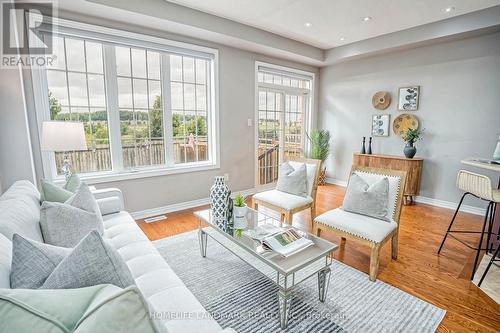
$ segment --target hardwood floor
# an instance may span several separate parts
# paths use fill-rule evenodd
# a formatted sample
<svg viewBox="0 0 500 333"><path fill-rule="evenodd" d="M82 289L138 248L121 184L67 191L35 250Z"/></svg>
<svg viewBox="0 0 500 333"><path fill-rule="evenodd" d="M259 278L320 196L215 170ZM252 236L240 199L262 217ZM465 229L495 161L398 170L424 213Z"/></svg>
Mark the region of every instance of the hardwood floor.
<svg viewBox="0 0 500 333"><path fill-rule="evenodd" d="M411 206L404 206L401 217L398 260L391 260L390 243L381 250L381 260L378 278L387 283L448 311L437 332L500 332L500 306L468 280L471 271L475 252L468 249L453 239L448 239L440 255L436 253L454 211L422 204L418 204ZM193 230L198 228L198 220L192 215L193 209L169 214L167 219L149 224L139 220L138 224L150 239L154 240ZM343 247L334 253L335 258L357 269L367 273L369 268L369 249L349 241ZM318 187L317 215L342 205L345 188L333 185ZM472 214L460 213L454 226L458 228L481 228L481 217ZM310 218L307 211L294 216L293 226L309 231L310 225ZM339 244L340 239L326 232L321 236ZM267 209L268 213L277 215Z"/></svg>

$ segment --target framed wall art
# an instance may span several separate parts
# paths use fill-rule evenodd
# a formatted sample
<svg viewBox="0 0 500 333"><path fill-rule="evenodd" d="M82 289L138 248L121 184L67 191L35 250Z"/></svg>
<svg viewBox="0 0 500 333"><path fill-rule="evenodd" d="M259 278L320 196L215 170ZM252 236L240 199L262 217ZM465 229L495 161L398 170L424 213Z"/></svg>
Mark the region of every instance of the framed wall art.
<svg viewBox="0 0 500 333"><path fill-rule="evenodd" d="M403 111L414 111L418 110L419 99L420 95L420 86L413 86L411 87L403 87L399 88L398 103L398 110Z"/></svg>
<svg viewBox="0 0 500 333"><path fill-rule="evenodd" d="M384 114L380 115L373 115L372 118L372 135L375 136L389 136L390 116L389 114Z"/></svg>

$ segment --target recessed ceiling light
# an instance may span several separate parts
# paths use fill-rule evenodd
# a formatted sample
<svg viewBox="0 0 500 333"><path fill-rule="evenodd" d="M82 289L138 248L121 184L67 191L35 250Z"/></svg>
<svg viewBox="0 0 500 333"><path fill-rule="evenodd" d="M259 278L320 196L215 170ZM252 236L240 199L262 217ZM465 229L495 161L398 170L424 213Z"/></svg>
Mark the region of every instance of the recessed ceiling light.
<svg viewBox="0 0 500 333"><path fill-rule="evenodd" d="M367 16L363 18L363 21L366 22L371 20L373 18L369 16Z"/></svg>
<svg viewBox="0 0 500 333"><path fill-rule="evenodd" d="M456 7L449 7L445 9L445 12L449 13L453 11L455 8Z"/></svg>
<svg viewBox="0 0 500 333"><path fill-rule="evenodd" d="M341 41L345 41L345 37L341 37L340 40Z"/></svg>
<svg viewBox="0 0 500 333"><path fill-rule="evenodd" d="M310 27L312 26L312 23L308 22L307 21L304 25L304 26L309 28Z"/></svg>

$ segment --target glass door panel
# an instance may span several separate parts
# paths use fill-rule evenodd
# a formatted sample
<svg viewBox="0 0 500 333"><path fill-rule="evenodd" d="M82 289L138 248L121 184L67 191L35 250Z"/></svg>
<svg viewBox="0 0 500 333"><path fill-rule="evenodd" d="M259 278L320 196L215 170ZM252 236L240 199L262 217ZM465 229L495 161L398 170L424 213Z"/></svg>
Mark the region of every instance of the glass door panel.
<svg viewBox="0 0 500 333"><path fill-rule="evenodd" d="M271 183L277 179L278 173L278 168L281 158L280 159L283 131L283 94L278 92L262 90L259 90L258 125L258 146L257 150L258 162L258 181L259 185L263 185Z"/></svg>

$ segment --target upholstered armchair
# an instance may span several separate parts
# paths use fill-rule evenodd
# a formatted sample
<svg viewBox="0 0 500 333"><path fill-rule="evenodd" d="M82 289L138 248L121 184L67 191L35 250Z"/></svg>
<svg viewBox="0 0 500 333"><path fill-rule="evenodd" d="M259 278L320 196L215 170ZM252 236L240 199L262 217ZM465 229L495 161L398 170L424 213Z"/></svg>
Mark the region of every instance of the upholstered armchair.
<svg viewBox="0 0 500 333"><path fill-rule="evenodd" d="M346 211L342 207L323 213L315 218L313 224L313 231L318 237L323 230L329 231L341 237L341 246L344 246L346 240L352 240L360 243L369 246L371 250L369 276L370 281L375 281L378 273L379 263L379 256L381 247L390 240L392 245L392 258L397 259L399 220L402 207L403 195L403 191L406 181L406 172L402 171L379 169L364 167L353 167L349 178L348 189L354 172L370 186L378 182L386 176L388 180L388 197L387 216L391 218L385 220Z"/></svg>
<svg viewBox="0 0 500 333"><path fill-rule="evenodd" d="M289 158L288 161L291 166L296 169L302 164L306 164L307 184L307 196L305 197L283 192L276 189L258 193L253 196L254 209L258 210L258 206L263 206L280 213L280 219L291 225L293 221L293 214L307 209L311 209L311 223L315 216L315 212L316 194L322 161L313 159L299 158Z"/></svg>

